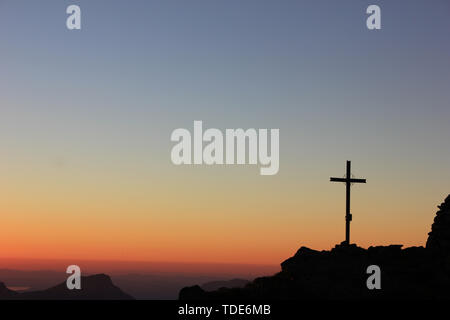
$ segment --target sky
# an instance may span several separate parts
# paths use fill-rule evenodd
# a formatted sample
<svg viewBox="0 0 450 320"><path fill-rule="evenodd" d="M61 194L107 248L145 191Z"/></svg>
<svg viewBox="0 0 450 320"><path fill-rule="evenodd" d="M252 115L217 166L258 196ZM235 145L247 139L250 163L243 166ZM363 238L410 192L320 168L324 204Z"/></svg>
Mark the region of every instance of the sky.
<svg viewBox="0 0 450 320"><path fill-rule="evenodd" d="M36 259L160 261L278 264L302 246L325 250L344 240L345 186L328 182L331 176L345 176L345 160L352 160L352 174L367 179L367 184L352 187L352 220L351 240L361 246L397 244L408 246L424 245L437 207L450 192L450 80L449 3L443 0L425 1L258 1L254 0L126 1L49 1L0 0L0 215L1 221L0 256ZM204 128L278 128L280 132L280 170L276 176L260 176L258 166L175 166L170 159L172 130L179 128L193 129L193 120L202 120ZM366 28L366 9L371 3L380 5L382 30L371 31ZM66 29L66 7L72 4L81 6L82 30Z"/></svg>

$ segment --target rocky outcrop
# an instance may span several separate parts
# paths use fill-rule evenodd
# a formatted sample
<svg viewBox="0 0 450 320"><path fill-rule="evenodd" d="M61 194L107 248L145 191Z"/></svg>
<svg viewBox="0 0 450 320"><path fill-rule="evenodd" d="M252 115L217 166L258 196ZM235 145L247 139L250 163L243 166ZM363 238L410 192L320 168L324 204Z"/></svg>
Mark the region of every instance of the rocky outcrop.
<svg viewBox="0 0 450 320"><path fill-rule="evenodd" d="M302 246L294 256L281 263L282 271L274 276L258 278L244 287L230 289L224 288L211 292L206 292L197 286L184 288L180 291L179 298L183 300L196 299L340 299L348 300L373 299L450 299L450 264L448 259L450 251L450 195L439 208L426 247L413 247L402 249L402 245L378 246L365 249L354 245L341 244L328 251L317 251ZM378 265L381 270L381 290L368 290L366 283L369 276L366 269L371 265Z"/></svg>
<svg viewBox="0 0 450 320"><path fill-rule="evenodd" d="M448 256L450 253L450 194L442 204L438 206L439 210L437 211L436 216L433 223L431 229L433 230L428 234L429 236L426 244L426 248L435 251L439 252L442 256Z"/></svg>

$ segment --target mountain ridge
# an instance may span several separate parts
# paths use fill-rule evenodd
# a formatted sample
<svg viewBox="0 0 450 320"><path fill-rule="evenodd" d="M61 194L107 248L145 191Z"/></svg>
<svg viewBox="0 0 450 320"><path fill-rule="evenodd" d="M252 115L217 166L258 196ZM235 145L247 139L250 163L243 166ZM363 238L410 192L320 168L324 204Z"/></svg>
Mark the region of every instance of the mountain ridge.
<svg viewBox="0 0 450 320"><path fill-rule="evenodd" d="M105 274L94 274L96 275L84 276L81 277L81 289L77 290L78 289L69 290L67 287L66 282L63 282L54 286L44 290L21 292L16 292L7 288L4 283L0 282L0 299L11 300L133 300L134 298L123 291L118 287L113 284L111 277Z"/></svg>
<svg viewBox="0 0 450 320"><path fill-rule="evenodd" d="M329 299L348 300L381 299L450 299L450 240L450 194L440 206L433 223L426 247L411 247L402 249L403 245L372 246L367 249L362 248L353 243L349 245L344 242L337 245L332 249L319 251L302 246L294 255L281 263L281 271L272 276L257 278L242 288L221 288L217 290L208 292L197 286L186 287L181 289L179 295L179 300L193 300L204 299L208 300L245 299ZM370 275L366 269L372 265L380 266L381 273L381 289L369 290L366 282Z"/></svg>

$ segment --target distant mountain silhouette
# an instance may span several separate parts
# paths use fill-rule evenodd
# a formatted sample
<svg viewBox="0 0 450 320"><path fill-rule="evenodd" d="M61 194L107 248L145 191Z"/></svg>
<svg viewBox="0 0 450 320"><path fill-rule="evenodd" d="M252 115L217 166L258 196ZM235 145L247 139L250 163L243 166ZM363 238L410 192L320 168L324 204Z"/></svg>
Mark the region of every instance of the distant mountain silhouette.
<svg viewBox="0 0 450 320"><path fill-rule="evenodd" d="M4 284L0 282L0 299L29 300L131 300L133 298L114 285L110 277L104 274L98 274L89 276L81 277L81 290L69 290L65 282L45 290L18 293L8 289Z"/></svg>
<svg viewBox="0 0 450 320"><path fill-rule="evenodd" d="M224 277L239 278L243 274L211 274L189 273L179 271L175 271L163 273L156 271L134 271L122 270L118 271L110 270L113 283L135 299L154 300L152 299L170 300L177 299L179 294L180 288L199 283L208 283L214 281L223 280ZM4 282L10 290L19 292L18 288L24 288L20 291L40 291L51 287L66 280L68 276L62 268L58 271L28 270L22 270L0 269L0 281ZM271 274L274 272L264 272L255 265L255 275L251 274L247 275L252 279L255 278L257 273L261 274ZM272 270L280 269L273 266ZM83 274L88 275L87 270ZM211 272L216 271L212 268ZM246 264L245 267L249 268ZM225 268L225 266L220 267Z"/></svg>
<svg viewBox="0 0 450 320"><path fill-rule="evenodd" d="M183 288L179 295L180 300L201 299L354 299L450 299L450 194L440 206L430 232L426 247L413 247L402 249L402 245L378 246L365 249L354 244L350 245L343 244L337 245L330 251L317 251L302 246L294 256L281 263L282 271L273 276L257 278L243 288L222 288L212 292L208 292L197 286ZM381 290L368 290L366 283L369 276L366 272L369 265L378 265L381 270Z"/></svg>
<svg viewBox="0 0 450 320"><path fill-rule="evenodd" d="M202 285L201 288L206 291L212 291L217 290L221 288L238 288L243 287L249 283L250 282L249 280L239 279L230 279L232 280L218 281L214 281L208 282Z"/></svg>
<svg viewBox="0 0 450 320"><path fill-rule="evenodd" d="M14 291L7 288L4 283L0 282L0 299L10 299L15 297L18 293L17 293Z"/></svg>

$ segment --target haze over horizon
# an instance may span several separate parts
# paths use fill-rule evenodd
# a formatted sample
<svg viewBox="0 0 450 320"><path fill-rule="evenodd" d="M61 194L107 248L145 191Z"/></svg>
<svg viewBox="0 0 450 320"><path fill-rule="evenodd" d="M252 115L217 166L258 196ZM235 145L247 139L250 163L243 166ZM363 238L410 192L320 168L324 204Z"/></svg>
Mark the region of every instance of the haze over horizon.
<svg viewBox="0 0 450 320"><path fill-rule="evenodd" d="M345 187L329 182L329 177L345 175L345 160L351 160L354 176L368 179L366 184L352 187L352 241L362 247L387 244L424 245L437 207L450 191L450 89L449 3L443 0L391 1L239 1L213 2L204 0L182 1L76 1L82 10L82 30L67 31L65 8L74 1L44 1L4 0L0 2L0 178L0 257L70 261L95 260L249 264L277 266L303 245L317 250L329 249L344 239ZM256 166L174 166L170 159L170 133L177 128L192 130L193 120L202 120L205 128L280 128L280 170L276 176L260 176ZM365 26L365 8L374 2L382 6L382 30L371 32Z"/></svg>
<svg viewBox="0 0 450 320"><path fill-rule="evenodd" d="M151 261L131 261L109 260L95 260L75 259L75 260L84 273L91 274L99 273L118 274L136 273L143 274L194 274L230 276L243 276L252 277L272 274L279 271L280 267L279 264L253 264L231 263L209 262L183 262ZM74 259L41 259L19 258L4 258L0 257L0 270L35 271L57 271L65 274L66 267L72 263Z"/></svg>

